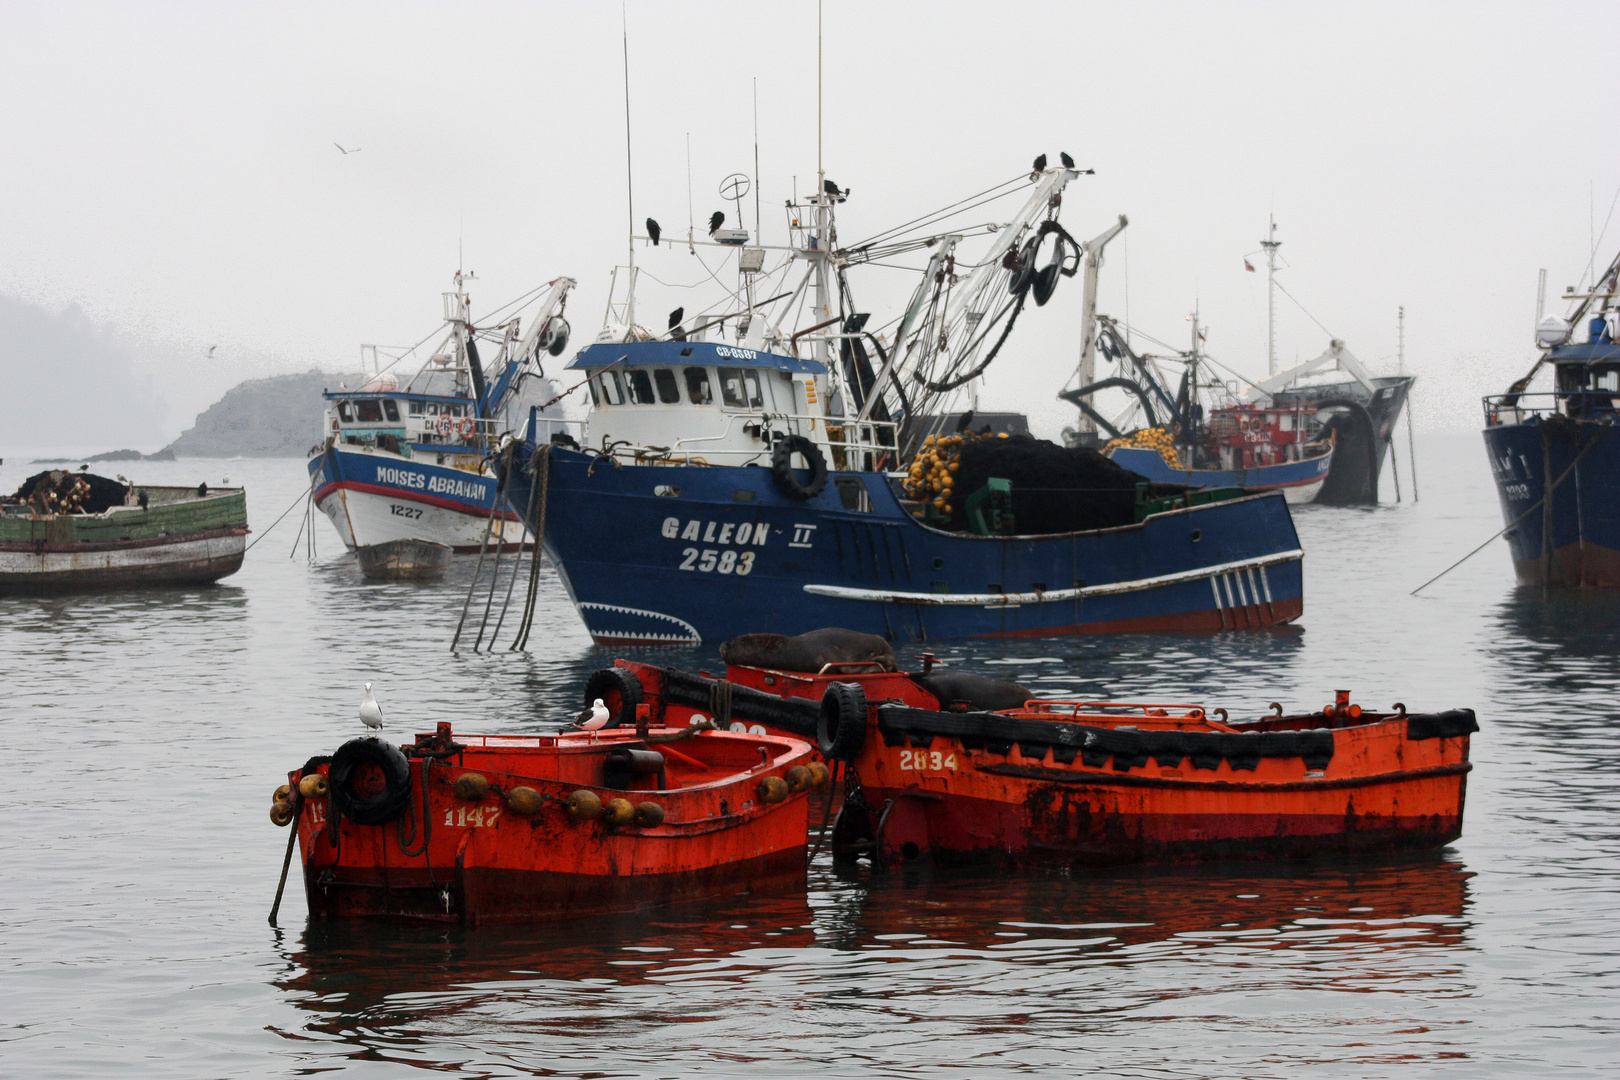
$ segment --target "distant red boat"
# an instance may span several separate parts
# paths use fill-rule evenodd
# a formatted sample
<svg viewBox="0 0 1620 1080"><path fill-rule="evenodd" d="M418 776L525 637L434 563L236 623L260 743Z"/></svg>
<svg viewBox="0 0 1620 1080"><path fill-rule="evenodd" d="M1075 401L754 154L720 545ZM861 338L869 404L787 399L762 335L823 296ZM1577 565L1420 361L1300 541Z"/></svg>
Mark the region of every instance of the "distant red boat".
<svg viewBox="0 0 1620 1080"><path fill-rule="evenodd" d="M760 729L805 732L813 724L827 759L847 762L845 799L833 831L834 854L889 865L927 859L941 862L994 861L1091 865L1234 858L1301 857L1437 847L1460 837L1471 733L1479 729L1472 709L1426 714L1365 710L1345 692L1316 712L1230 722L1225 710L1180 705L1027 700L1016 707L987 708L927 689L928 673L891 672L872 662L811 674L732 665L728 667L725 694L736 722L756 720ZM717 680L620 660L637 678L654 716L669 703L685 708L708 699ZM976 679L993 694L1019 688L952 672L971 700Z"/></svg>
<svg viewBox="0 0 1620 1080"><path fill-rule="evenodd" d="M276 824L296 823L310 913L318 917L383 916L470 923L506 922L608 914L727 893L802 886L806 867L808 791L827 782L827 772L808 743L791 737L692 728L652 728L644 724L601 731L529 736L457 735L446 723L402 748L373 737L353 739L329 758L313 758L277 792L271 815Z"/></svg>

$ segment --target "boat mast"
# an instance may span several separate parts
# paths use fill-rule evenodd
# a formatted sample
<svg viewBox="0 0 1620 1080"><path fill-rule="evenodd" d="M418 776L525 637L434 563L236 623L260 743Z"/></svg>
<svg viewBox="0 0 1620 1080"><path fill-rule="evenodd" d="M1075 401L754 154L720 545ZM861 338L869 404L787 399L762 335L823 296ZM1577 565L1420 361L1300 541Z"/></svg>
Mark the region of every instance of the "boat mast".
<svg viewBox="0 0 1620 1080"><path fill-rule="evenodd" d="M1121 213L1117 224L1081 246L1085 261L1081 331L1082 347L1078 370L1079 385L1082 389L1091 385L1095 380L1096 309L1099 273L1105 246L1128 225L1128 218ZM1082 410L1078 420L1078 431L1094 435L1097 429L1095 420Z"/></svg>
<svg viewBox="0 0 1620 1080"><path fill-rule="evenodd" d="M1275 291L1276 251L1282 244L1275 239L1276 229L1274 215L1271 215L1268 238L1260 242L1266 251L1268 264L1268 376L1274 376L1277 372L1275 348Z"/></svg>

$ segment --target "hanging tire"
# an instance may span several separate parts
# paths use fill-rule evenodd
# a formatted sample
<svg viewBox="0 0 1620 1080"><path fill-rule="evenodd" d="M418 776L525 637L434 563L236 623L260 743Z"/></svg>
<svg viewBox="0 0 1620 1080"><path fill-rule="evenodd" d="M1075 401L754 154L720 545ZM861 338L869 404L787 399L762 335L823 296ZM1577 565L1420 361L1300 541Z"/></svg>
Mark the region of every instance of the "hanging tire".
<svg viewBox="0 0 1620 1080"><path fill-rule="evenodd" d="M637 706L643 702L644 697L642 685L638 679L624 668L613 667L598 670L591 675L586 684L583 704L589 708L598 697L602 699L612 718L607 727L637 726Z"/></svg>
<svg viewBox="0 0 1620 1080"><path fill-rule="evenodd" d="M1035 263L1038 253L1040 234L1026 242L1019 255L1016 266L1009 281L1009 292L1015 296L1021 296L1031 287L1038 273Z"/></svg>
<svg viewBox="0 0 1620 1080"><path fill-rule="evenodd" d="M339 813L364 826L381 825L396 818L408 802L411 792L409 762L399 748L379 738L363 737L354 739L340 747L332 757L328 773L330 795Z"/></svg>
<svg viewBox="0 0 1620 1080"><path fill-rule="evenodd" d="M779 490L784 496L797 501L804 501L814 497L825 488L828 478L828 469L826 460L817 446L805 436L794 434L779 438L772 449L771 466L772 476ZM808 464L809 477L807 482L801 483L790 466L793 453L802 454Z"/></svg>
<svg viewBox="0 0 1620 1080"><path fill-rule="evenodd" d="M817 726L817 741L822 754L830 760L853 761L863 747L867 725L867 700L862 686L851 683L833 683L823 695Z"/></svg>

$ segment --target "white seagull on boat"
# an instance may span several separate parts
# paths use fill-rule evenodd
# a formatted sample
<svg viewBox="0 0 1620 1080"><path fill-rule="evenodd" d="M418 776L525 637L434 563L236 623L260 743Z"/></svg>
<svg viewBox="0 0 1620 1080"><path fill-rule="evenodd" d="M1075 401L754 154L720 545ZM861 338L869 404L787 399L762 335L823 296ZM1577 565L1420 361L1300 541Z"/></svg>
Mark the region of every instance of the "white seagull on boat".
<svg viewBox="0 0 1620 1080"><path fill-rule="evenodd" d="M592 731L598 730L606 726L610 718L610 714L602 698L596 698L591 707L584 710L577 718L577 723L581 730Z"/></svg>
<svg viewBox="0 0 1620 1080"><path fill-rule="evenodd" d="M364 683L365 692L364 697L359 707L359 717L362 723L374 733L381 731L383 724L382 712L372 693L372 683Z"/></svg>

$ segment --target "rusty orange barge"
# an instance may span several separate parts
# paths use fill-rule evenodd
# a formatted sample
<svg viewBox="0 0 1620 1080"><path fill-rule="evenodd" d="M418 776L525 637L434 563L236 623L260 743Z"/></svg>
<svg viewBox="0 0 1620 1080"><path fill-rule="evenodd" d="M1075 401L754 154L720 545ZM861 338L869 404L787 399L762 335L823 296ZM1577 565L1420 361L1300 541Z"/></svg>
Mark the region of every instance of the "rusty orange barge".
<svg viewBox="0 0 1620 1080"><path fill-rule="evenodd" d="M1419 713L1365 710L1343 691L1319 711L1241 721L1191 705L1026 700L1019 707L988 709L931 690L928 670L912 675L871 664L842 665L814 674L731 665L724 681L734 727L751 720L762 730L814 733L827 760L844 763L845 798L833 830L834 854L886 866L922 860L941 862L997 861L1078 866L1229 858L1304 857L1438 847L1461 836L1471 733L1479 729L1472 709ZM714 698L716 679L621 661L655 715L671 703L686 708Z"/></svg>
<svg viewBox="0 0 1620 1080"><path fill-rule="evenodd" d="M810 744L790 737L702 729L649 728L643 715L640 727L529 736L461 735L445 724L401 748L374 737L354 738L330 757L312 758L277 791L270 817L278 824L296 823L309 911L317 917L387 916L478 924L609 914L733 892L803 886L806 862L808 792L828 779Z"/></svg>

